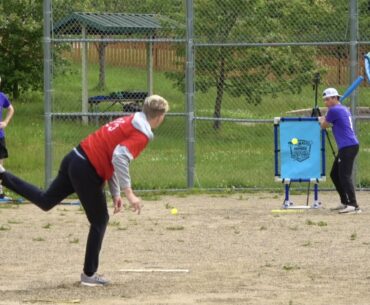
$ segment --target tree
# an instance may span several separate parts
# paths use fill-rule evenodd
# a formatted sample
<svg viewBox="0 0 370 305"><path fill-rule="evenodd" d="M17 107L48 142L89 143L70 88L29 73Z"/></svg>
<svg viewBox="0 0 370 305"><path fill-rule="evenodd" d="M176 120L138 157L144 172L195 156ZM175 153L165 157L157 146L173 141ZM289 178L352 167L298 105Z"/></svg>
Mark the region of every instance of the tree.
<svg viewBox="0 0 370 305"><path fill-rule="evenodd" d="M322 39L320 33L331 34L322 30L335 28L336 24L331 16L336 16L335 1L323 0L293 0L289 1L283 0L270 1L266 0L205 0L195 2L194 14L195 40L199 42L212 43L231 43L227 46L220 46L200 47L196 48L195 65L196 74L195 89L206 93L215 87L216 91L213 117L221 118L223 100L225 92L235 97L244 96L247 103L258 105L262 100L262 96L279 94L285 92L299 93L303 86L311 82L313 73L316 67L314 61L315 49L311 47L294 46L274 47L238 47L232 46L232 42L249 42L253 43L278 42L315 41ZM184 87L184 73L166 73L180 89ZM221 122L216 120L214 125L215 130L221 127Z"/></svg>
<svg viewBox="0 0 370 305"><path fill-rule="evenodd" d="M15 99L19 97L20 92L30 89L38 89L42 88L43 80L43 63L42 40L42 1L36 0L2 0L0 3L0 74L2 78L2 86L5 91L10 92Z"/></svg>
<svg viewBox="0 0 370 305"><path fill-rule="evenodd" d="M359 14L359 20L360 36L360 40L365 41L370 39L370 0L360 0L358 4Z"/></svg>

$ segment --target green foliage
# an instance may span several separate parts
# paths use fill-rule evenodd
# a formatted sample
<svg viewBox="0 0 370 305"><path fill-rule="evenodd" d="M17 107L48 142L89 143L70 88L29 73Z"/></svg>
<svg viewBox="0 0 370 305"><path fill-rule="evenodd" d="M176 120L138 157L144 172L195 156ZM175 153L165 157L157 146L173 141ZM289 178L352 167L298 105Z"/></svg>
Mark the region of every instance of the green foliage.
<svg viewBox="0 0 370 305"><path fill-rule="evenodd" d="M17 98L21 92L30 89L38 89L42 88L43 78L42 27L42 1L34 0L2 0L0 3L0 35L1 39L0 48L0 74L2 78L2 87L4 91L11 92L14 98Z"/></svg>
<svg viewBox="0 0 370 305"><path fill-rule="evenodd" d="M179 8L183 7L183 1L181 0L162 1L154 0L124 0L126 1L118 0L84 0L80 1L70 0L53 0L53 8L55 12L55 16L64 17L74 12L104 12L127 13L147 13L167 15L179 11Z"/></svg>
<svg viewBox="0 0 370 305"><path fill-rule="evenodd" d="M359 16L359 32L360 40L361 40L365 41L370 39L370 2L367 0L359 0L358 2Z"/></svg>
<svg viewBox="0 0 370 305"><path fill-rule="evenodd" d="M221 110L225 93L229 93L230 97L244 97L245 102L256 105L260 104L264 96L269 95L275 98L278 93L288 92L293 94L300 93L302 89L312 77L313 71L317 68L314 63L315 52L312 48L291 46L282 48L272 47L263 48L253 47L216 46L212 47L200 47L196 49L196 80L195 89L204 93L209 92L212 88L216 88L216 94L214 104L214 117L221 118ZM310 6L304 1L265 1L259 0L210 1L199 1L195 3L195 37L197 41L209 43L244 42L264 42L293 41L297 35L301 35L302 29L306 30L307 25L294 23L307 18L296 18L302 12L302 8L315 17L333 9L332 5L323 8L320 2ZM166 74L180 90L184 89L184 73L171 72ZM183 55L183 48L179 48L179 54ZM220 123L215 123L214 127L218 128Z"/></svg>

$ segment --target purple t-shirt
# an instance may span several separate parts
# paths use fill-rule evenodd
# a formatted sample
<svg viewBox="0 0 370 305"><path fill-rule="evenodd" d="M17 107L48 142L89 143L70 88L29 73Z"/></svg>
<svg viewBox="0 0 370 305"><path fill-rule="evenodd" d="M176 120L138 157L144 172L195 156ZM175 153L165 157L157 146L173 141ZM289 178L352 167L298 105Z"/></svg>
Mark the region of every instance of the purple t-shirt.
<svg viewBox="0 0 370 305"><path fill-rule="evenodd" d="M341 104L337 104L337 105L330 107L326 115L326 121L333 124L332 130L338 147L340 149L342 148L359 144L358 140L353 129L351 114L347 107L346 107Z"/></svg>
<svg viewBox="0 0 370 305"><path fill-rule="evenodd" d="M2 120L2 112L3 108L7 108L11 105L8 98L7 97L4 93L0 92L0 120ZM3 129L0 129L0 138L4 138L5 134Z"/></svg>

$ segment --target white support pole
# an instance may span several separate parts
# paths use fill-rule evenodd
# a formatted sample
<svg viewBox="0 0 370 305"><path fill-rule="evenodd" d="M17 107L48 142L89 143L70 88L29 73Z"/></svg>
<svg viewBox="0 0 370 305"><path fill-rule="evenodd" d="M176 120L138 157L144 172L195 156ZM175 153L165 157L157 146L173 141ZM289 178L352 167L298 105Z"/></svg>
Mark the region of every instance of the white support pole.
<svg viewBox="0 0 370 305"><path fill-rule="evenodd" d="M82 53L81 51L82 57L82 112L87 114L88 110L88 43L86 42L82 42ZM86 40L86 26L82 24L82 38ZM88 117L86 116L82 116L82 120L84 124L88 124Z"/></svg>

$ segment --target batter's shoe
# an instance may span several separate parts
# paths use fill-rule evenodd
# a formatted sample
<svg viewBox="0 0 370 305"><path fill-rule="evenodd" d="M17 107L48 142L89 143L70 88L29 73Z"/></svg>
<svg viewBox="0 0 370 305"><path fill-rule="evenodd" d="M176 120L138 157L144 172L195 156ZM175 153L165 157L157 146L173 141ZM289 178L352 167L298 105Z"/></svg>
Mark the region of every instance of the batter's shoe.
<svg viewBox="0 0 370 305"><path fill-rule="evenodd" d="M345 209L339 210L339 214L355 214L360 213L362 212L360 208L358 207L347 205Z"/></svg>

